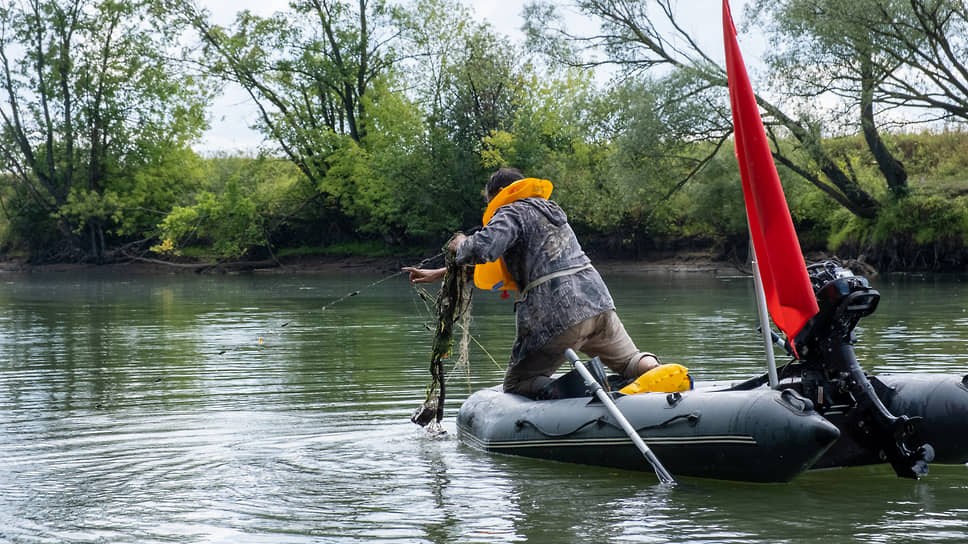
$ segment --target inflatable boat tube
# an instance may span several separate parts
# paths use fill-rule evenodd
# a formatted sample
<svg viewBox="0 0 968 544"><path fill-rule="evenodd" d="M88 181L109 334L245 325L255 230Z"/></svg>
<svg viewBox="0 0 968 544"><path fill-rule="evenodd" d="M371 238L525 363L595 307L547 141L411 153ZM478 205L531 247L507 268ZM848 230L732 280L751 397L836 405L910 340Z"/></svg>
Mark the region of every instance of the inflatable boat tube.
<svg viewBox="0 0 968 544"><path fill-rule="evenodd" d="M811 467L839 437L838 429L814 411L811 403L793 391L758 390L749 391L688 391L680 393L644 393L632 395L613 394L615 404L661 461L673 475L759 482L786 482ZM496 387L475 392L462 405L457 417L458 435L463 442L485 451L560 461L651 472L652 468L600 402L588 397L537 401L504 392Z"/></svg>
<svg viewBox="0 0 968 544"><path fill-rule="evenodd" d="M869 377L876 393L888 410L894 415L921 419L916 423L917 437L933 447L934 458L931 464L968 464L968 377L949 374L906 373L902 374L885 374ZM883 463L884 457L877 447L872 445L849 407L827 411L824 416L840 429L841 437L818 461L814 468L864 465Z"/></svg>

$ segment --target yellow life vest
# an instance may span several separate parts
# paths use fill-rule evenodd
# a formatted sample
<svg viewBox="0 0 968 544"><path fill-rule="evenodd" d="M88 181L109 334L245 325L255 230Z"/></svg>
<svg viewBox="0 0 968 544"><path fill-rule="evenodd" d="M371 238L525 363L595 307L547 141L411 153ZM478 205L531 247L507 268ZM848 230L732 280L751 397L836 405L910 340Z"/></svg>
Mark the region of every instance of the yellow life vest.
<svg viewBox="0 0 968 544"><path fill-rule="evenodd" d="M532 197L548 198L553 190L553 186L550 181L533 178L527 178L515 182L502 189L489 203L483 217L483 226L487 224L500 207L521 199ZM511 277L503 258L499 258L495 261L476 265L474 272L474 282L477 287L486 290L518 290L517 286Z"/></svg>
<svg viewBox="0 0 968 544"><path fill-rule="evenodd" d="M675 364L663 364L646 372L630 384L619 390L618 392L626 395L649 392L658 392L669 393L687 391L693 388L693 380L688 374L688 369L681 365Z"/></svg>

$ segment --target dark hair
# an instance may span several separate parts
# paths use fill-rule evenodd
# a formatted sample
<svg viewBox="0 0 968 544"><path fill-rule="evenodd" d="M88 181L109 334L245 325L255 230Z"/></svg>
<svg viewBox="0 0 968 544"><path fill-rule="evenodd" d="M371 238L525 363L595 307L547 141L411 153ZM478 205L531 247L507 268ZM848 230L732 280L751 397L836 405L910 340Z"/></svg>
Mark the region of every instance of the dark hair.
<svg viewBox="0 0 968 544"><path fill-rule="evenodd" d="M485 189L485 197L489 201L500 192L500 190L515 182L526 178L517 168L504 167L499 169L490 177Z"/></svg>

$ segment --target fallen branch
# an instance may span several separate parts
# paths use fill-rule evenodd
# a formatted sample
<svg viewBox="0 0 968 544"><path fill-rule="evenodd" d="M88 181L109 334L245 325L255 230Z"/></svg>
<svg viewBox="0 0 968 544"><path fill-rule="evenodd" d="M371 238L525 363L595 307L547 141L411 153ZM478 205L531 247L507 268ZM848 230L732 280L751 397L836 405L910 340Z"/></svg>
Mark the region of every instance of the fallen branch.
<svg viewBox="0 0 968 544"><path fill-rule="evenodd" d="M271 259L255 261L214 262L192 263L179 263L158 259L143 257L131 254L121 249L120 253L130 260L171 267L187 270L191 270L197 273L204 273L208 271L251 270L265 268L273 268L283 266L277 260Z"/></svg>

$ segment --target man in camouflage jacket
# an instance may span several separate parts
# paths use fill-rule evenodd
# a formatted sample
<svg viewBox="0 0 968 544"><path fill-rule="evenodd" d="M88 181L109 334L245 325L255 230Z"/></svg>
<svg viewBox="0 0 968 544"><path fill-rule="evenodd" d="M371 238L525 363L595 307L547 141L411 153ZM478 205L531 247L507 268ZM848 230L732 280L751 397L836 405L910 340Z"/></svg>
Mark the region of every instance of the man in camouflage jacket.
<svg viewBox="0 0 968 544"><path fill-rule="evenodd" d="M500 206L482 230L470 236L456 235L447 248L456 252L456 263L470 265L494 261L502 257L520 293L515 304L516 336L504 382L504 392L547 398L551 376L565 361L564 352L568 347L599 358L613 371L627 378L635 378L659 364L654 355L637 349L615 312L614 302L600 275L582 249L561 208L555 202L539 197L528 197ZM515 169L503 168L490 177L486 191L489 202L504 187L525 177ZM443 275L443 269L426 271L407 268L414 282L433 281Z"/></svg>

